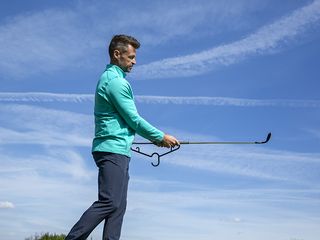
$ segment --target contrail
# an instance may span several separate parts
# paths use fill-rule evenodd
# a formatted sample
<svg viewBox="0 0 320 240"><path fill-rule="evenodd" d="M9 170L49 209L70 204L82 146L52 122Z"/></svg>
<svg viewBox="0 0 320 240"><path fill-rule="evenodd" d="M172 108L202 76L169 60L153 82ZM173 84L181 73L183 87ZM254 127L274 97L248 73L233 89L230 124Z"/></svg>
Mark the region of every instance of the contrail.
<svg viewBox="0 0 320 240"><path fill-rule="evenodd" d="M144 65L138 66L132 74L135 79L149 79L175 77L175 78L179 77L199 75L206 72L211 71L220 66L225 66L233 64L251 56L267 54L287 44L300 34L304 32L310 25L316 22L320 19L320 1L316 0L310 4L295 11L289 15L281 18L277 21L271 24L264 26L245 38L231 43L218 46L208 50L193 54L180 57L169 58L149 63Z"/></svg>
<svg viewBox="0 0 320 240"><path fill-rule="evenodd" d="M196 105L219 106L251 107L311 107L320 108L320 100L305 100L283 99L248 99L242 98L220 97L206 97L202 96L192 97L160 96L136 95L135 99L137 103L150 104L164 104L187 105ZM73 103L92 102L94 101L94 94L61 94L55 93L33 92L26 93L0 92L0 102L69 102Z"/></svg>
<svg viewBox="0 0 320 240"><path fill-rule="evenodd" d="M3 92L1 93L0 94L0 102L72 102L77 103L88 101L93 101L94 96L91 94L60 94L56 93L38 92L28 92L24 93L8 92Z"/></svg>
<svg viewBox="0 0 320 240"><path fill-rule="evenodd" d="M245 99L241 98L219 97L178 97L156 96L138 96L136 99L137 102L153 104L172 104L183 105L181 104L190 105L201 105L224 106L251 107L320 107L320 100L302 100L270 99L263 100L259 99Z"/></svg>

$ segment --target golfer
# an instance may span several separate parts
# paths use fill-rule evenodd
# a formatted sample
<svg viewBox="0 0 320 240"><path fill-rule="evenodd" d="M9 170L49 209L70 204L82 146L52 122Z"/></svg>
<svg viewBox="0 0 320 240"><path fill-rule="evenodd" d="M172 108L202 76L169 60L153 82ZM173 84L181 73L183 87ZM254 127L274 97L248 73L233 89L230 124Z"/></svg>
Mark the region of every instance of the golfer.
<svg viewBox="0 0 320 240"><path fill-rule="evenodd" d="M135 106L133 93L130 85L126 79L126 73L130 72L136 63L136 49L140 48L140 43L133 37L125 35L115 35L110 42L109 48L110 64L107 65L96 87L94 112L95 120L95 135L92 146L92 153L96 164L99 169L98 180L98 200L93 203L84 213L68 234L65 240L83 240L87 238L94 229L100 222L104 221L103 240L117 240L120 238L121 228L126 208L127 198L127 191L129 176L128 172L130 157L130 150L134 137L135 133L151 141L161 147L172 147L179 145L179 141L174 137L164 133L150 124L139 115Z"/></svg>

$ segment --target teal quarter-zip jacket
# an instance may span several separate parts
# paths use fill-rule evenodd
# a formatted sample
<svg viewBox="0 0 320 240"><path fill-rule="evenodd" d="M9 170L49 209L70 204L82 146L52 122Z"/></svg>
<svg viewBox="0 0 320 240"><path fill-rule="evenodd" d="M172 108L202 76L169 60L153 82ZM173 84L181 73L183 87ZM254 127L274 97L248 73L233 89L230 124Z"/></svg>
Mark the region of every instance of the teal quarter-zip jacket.
<svg viewBox="0 0 320 240"><path fill-rule="evenodd" d="M122 69L116 65L108 64L96 87L94 112L95 120L95 135L92 146L92 152L111 152L125 155L130 157L131 153L130 148L134 138L135 133L153 142L161 142L165 134L150 124L139 115L135 106L133 93L129 82L125 79L126 75Z"/></svg>

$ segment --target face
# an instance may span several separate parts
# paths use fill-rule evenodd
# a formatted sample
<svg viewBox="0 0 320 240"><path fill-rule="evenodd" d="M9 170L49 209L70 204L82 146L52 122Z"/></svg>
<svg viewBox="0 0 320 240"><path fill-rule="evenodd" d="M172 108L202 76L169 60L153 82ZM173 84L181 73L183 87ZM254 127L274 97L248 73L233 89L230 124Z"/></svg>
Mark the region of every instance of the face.
<svg viewBox="0 0 320 240"><path fill-rule="evenodd" d="M127 51L123 52L118 51L120 50L115 50L114 53L114 58L115 58L117 62L116 65L117 65L125 72L130 72L132 69L134 64L136 64L136 50L133 46L129 45L128 44Z"/></svg>

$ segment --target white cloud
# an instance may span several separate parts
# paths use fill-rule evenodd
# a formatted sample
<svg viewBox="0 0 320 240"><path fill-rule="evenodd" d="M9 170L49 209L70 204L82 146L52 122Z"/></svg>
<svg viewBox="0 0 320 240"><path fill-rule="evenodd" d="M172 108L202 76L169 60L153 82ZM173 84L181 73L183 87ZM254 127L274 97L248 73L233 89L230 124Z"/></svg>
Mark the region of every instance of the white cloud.
<svg viewBox="0 0 320 240"><path fill-rule="evenodd" d="M8 18L0 27L0 57L6 61L0 61L0 69L2 76L6 76L12 79L22 79L31 75L54 72L62 69L95 68L98 58L100 63L106 56L106 43L112 35L121 32L134 35L147 45L152 45L167 41L177 36L186 36L200 25L209 20L224 26L234 26L228 19L237 19L250 9L261 7L255 1L247 0L249 7L244 3L237 1L231 3L228 8L222 0L208 7L208 3L200 5L198 1L191 1L187 4L183 1L173 1L151 2L131 5L130 8L123 8L119 11L110 11L110 9L118 9L118 3L99 1L80 1L68 8L62 8L48 9L41 12L31 12Z"/></svg>
<svg viewBox="0 0 320 240"><path fill-rule="evenodd" d="M195 184L178 180L170 180L170 176L164 174L153 179L132 176L132 187L129 193L129 202L124 229L124 239L149 239L153 232L161 232L152 239L164 239L174 235L176 239L195 239L201 230L201 239L208 240L213 237L234 239L240 231L249 239L255 239L266 231L271 233L263 236L267 239L278 239L273 232L279 233L283 239L288 238L289 230L298 226L304 234L316 236L318 220L313 212L313 208L318 208L317 197L319 193L317 182L319 164L319 153L305 153L271 150L268 145L262 148L228 146L215 146L213 151L208 147L183 146L179 151L161 158L167 169L181 168L194 173ZM16 209L23 210L17 215L5 216L9 211L1 211L0 232L4 231L3 222L9 219L20 219L11 223L11 228L18 229L20 236L25 237L36 231L66 232L96 197L96 173L92 159L86 160L75 147L83 145L57 138L58 145L49 137L50 147L44 147L42 141L48 139L46 135L65 136L78 132L77 138L91 140L88 134L92 118L83 114L40 107L14 104L0 105L2 130L8 141L10 134L31 131L40 135L36 141L30 134L16 135L27 142L32 141L38 144L33 152L24 152L7 149L7 145L0 145L1 164L0 175L0 196L13 201ZM220 176L231 177L237 180L247 179L263 184L251 189L245 187L234 189L230 186L219 186ZM197 140L218 140L213 136L201 136L190 133L177 133L181 138L186 137ZM200 180L209 175L214 178L202 185ZM273 224L274 218L282 219L281 224ZM263 187L277 185L277 189ZM60 96L53 96L54 102ZM233 184L239 186L238 181ZM48 219L48 215L53 217Z"/></svg>
<svg viewBox="0 0 320 240"><path fill-rule="evenodd" d="M58 147L51 147L51 148L43 150L39 148L37 153L30 153L26 151L23 157L12 153L7 153L1 150L1 154L3 163L0 172L4 176L8 175L12 177L25 176L30 175L31 178L36 176L41 177L47 176L48 179L57 177L58 178L62 178L70 177L79 181L80 180L87 181L91 179L94 174L92 170L88 167L94 165L92 159L85 160L76 149ZM7 188L10 185L11 187L15 184L10 184L6 188L3 184L3 190Z"/></svg>
<svg viewBox="0 0 320 240"><path fill-rule="evenodd" d="M215 151L205 148L190 147L183 147L178 151L161 159L168 168L182 167L188 170L193 169L198 170L194 179L201 179L208 173L212 174L219 173L234 177L247 177L277 184L277 189L254 188L250 189L235 189L211 188L210 181L204 185L198 182L189 185L184 182L170 180L170 177L162 176L162 180L132 176L132 187L129 193L129 203L123 233L124 239L149 239L152 235L154 240L163 239L173 236L177 239L195 239L201 231L201 239L208 240L213 237L234 239L241 231L249 239L255 239L266 231L272 233L262 236L266 239L276 239L281 235L282 239L288 238L288 231L298 226L304 233L313 235L317 233L318 222L311 210L305 211L309 206L319 206L316 200L319 193L315 180L318 175L319 161L319 154L309 154L261 149L229 147L215 147ZM5 231L2 222L12 219L20 219L11 223L23 238L36 231L66 232L96 197L96 172L92 169L93 161L87 162L74 147L82 144L69 144L65 141L65 146L60 145L47 148L36 148L37 152L29 153L11 152L7 149L0 149L2 163L0 171L0 195L15 202L15 207L21 209L21 213L1 218L0 231ZM0 106L1 122L10 127L17 133L29 130L43 134L36 143L41 144L41 140L54 133L63 136L79 131L77 137L87 140L90 116L66 111L47 109L41 107L10 104ZM207 140L210 136L199 136L189 133L177 134L197 139ZM298 190L280 188L287 184L297 186ZM275 218L282 219L280 224L272 225ZM54 130L45 131L49 126L42 126L45 121ZM24 141L32 140L32 136L26 134ZM71 132L66 132L65 123ZM300 184L308 189L299 189ZM155 232L160 232L155 236L151 234ZM299 204L299 208L291 207ZM48 219L48 215L53 217ZM277 232L277 236L272 232Z"/></svg>
<svg viewBox="0 0 320 240"><path fill-rule="evenodd" d="M152 186L154 179L144 179L146 183L147 189L138 191L134 189L133 191L129 192L129 200L124 229L124 238L139 239L149 239L149 235L154 237L151 239L167 239L173 236L176 239L193 239L198 238L208 240L214 236L218 239L230 239L239 238L238 233L242 232L246 239L286 239L290 234L294 234L290 229L300 226L300 230L304 235L309 234L314 236L318 232L316 224L319 220L307 210L303 211L304 207L310 206L312 208L317 206L315 198L319 193L318 189L311 190L275 189L258 188L248 189L231 189L209 188L205 189L200 185L197 190L192 188L185 191L166 191L158 192L153 190ZM133 179L132 188L139 187L143 184L143 180L137 182ZM166 182L162 184L162 189L172 189L171 183ZM161 184L155 179L155 186ZM276 217L278 223L273 223ZM154 232L161 234L153 235ZM146 218L148 223L146 229ZM262 234L268 231L268 234ZM295 207L299 204L299 208Z"/></svg>
<svg viewBox="0 0 320 240"><path fill-rule="evenodd" d="M313 136L318 139L320 139L320 130L318 129L313 129L307 128L306 127L305 132Z"/></svg>
<svg viewBox="0 0 320 240"><path fill-rule="evenodd" d="M90 146L91 144L93 132L93 117L83 114L34 106L10 104L0 105L0 110L2 127L0 127L1 138L0 141L1 144L18 144L16 143L29 144L53 145L62 146Z"/></svg>
<svg viewBox="0 0 320 240"><path fill-rule="evenodd" d="M238 62L251 56L258 55L267 54L278 49L293 40L306 31L306 29L319 21L320 17L320 0L315 0L310 4L295 11L289 15L285 16L271 24L262 27L255 32L240 40L231 43L218 46L208 50L193 54L180 57L169 58L149 63L141 66L137 66L133 74L135 79L148 79L157 78L180 77L194 75L198 75L220 66L226 66Z"/></svg>
<svg viewBox="0 0 320 240"><path fill-rule="evenodd" d="M85 161L76 150L57 148L50 151L43 151L37 147L37 154L25 151L22 158L15 153L8 153L8 149L0 151L1 159L0 182L0 194L1 198L12 199L15 203L15 211L11 213L6 211L0 211L0 235L6 239L23 239L34 234L36 232L54 232L61 233L66 232L68 227L80 216L81 212L93 202L97 196L96 189L96 171L89 167L94 165L93 160ZM9 238L10 232L15 234Z"/></svg>
<svg viewBox="0 0 320 240"><path fill-rule="evenodd" d="M178 154L173 152L170 157L166 156L162 157L161 161L165 163L201 170L238 176L245 176L253 178L278 181L287 181L301 184L312 185L317 176L316 170L319 166L319 153L304 153L285 151L279 151L270 149L266 146L262 148L254 146L246 146L226 145L214 146L214 151L211 150L213 146L196 145L192 145L184 146L183 144ZM13 105L9 104L0 107L2 127L0 129L2 145L11 144L37 144L42 146L66 148L79 147L85 147L90 148L92 139L91 135L93 132L93 123L92 116L66 111L47 109L41 107L21 105ZM68 153L68 148L61 152L64 160L69 154L71 159L70 166L74 163L79 167L73 175L85 176L85 172L80 156L72 152ZM176 134L182 142L184 136L190 137L194 140L200 139L202 141L215 141L218 139L213 136L203 136L199 137L192 133L180 133ZM151 147L143 147L142 150L153 151ZM66 164L63 169L73 170ZM55 158L59 158L59 153Z"/></svg>
<svg viewBox="0 0 320 240"><path fill-rule="evenodd" d="M95 45L95 40L90 33L83 28L76 27L80 17L73 11L68 11L48 10L39 13L17 16L6 24L0 27L0 57L7 60L0 62L0 69L3 74L11 76L15 78L23 78L25 74L36 74L55 71L68 66L78 67L80 65L84 64L83 61L76 61L89 53L90 45ZM75 39L83 39L79 41L75 45ZM23 37L20 36L23 31Z"/></svg>
<svg viewBox="0 0 320 240"><path fill-rule="evenodd" d="M50 165L46 168L56 172L71 176L76 179L88 180L92 179L92 177L96 175L88 166L94 166L94 162L92 158L85 160L76 150L63 148L63 149L51 148L48 150L50 157L46 163L50 163ZM61 159L60 161L56 159ZM88 164L89 161L91 164ZM40 167L40 164L37 165Z"/></svg>
<svg viewBox="0 0 320 240"><path fill-rule="evenodd" d="M68 8L61 8L47 9L41 12L30 12L9 18L0 26L0 57L6 61L0 61L1 76L12 79L21 79L36 74L49 74L64 69L94 69L98 67L96 62L104 61L106 54L105 44L113 34L124 33L135 35L145 46L153 47L178 37L182 38L187 37L190 41L190 35L194 38L211 37L222 32L235 31L250 28L252 20L249 16L255 15L257 10L264 9L266 1L245 0L239 1L232 0L228 1L222 0L211 2L205 0L199 1L192 0L186 1L165 1L158 2L153 1L141 2L135 5L105 14L110 9L118 9L118 3L99 1L79 1Z"/></svg>
<svg viewBox="0 0 320 240"><path fill-rule="evenodd" d="M3 209L6 208L14 208L14 204L13 203L8 201L3 201L5 202L0 202L0 209L3 208Z"/></svg>
<svg viewBox="0 0 320 240"><path fill-rule="evenodd" d="M216 174L221 174L229 176L250 178L258 181L275 182L282 184L295 184L310 187L314 187L318 177L317 169L320 167L320 152L310 153L298 152L272 149L272 139L269 144L263 145L181 145L180 150L161 157L161 164L170 165L174 165L178 167L183 167ZM194 133L170 130L174 136L179 136L180 141L186 141L191 138L194 141L224 141L224 139L220 139L214 136L198 135ZM141 145L140 150L149 154L156 152L165 152L153 146L145 146ZM134 158L147 158L147 157L134 153ZM156 162L156 157L149 160Z"/></svg>
<svg viewBox="0 0 320 240"><path fill-rule="evenodd" d="M230 146L222 145L214 147L214 151L211 151L212 146L197 145L183 146L179 149L179 154L173 153L169 157L165 156L161 159L163 162L204 171L220 172L226 174L251 177L261 179L287 181L308 185L313 183L318 173L314 170L319 166L319 153L309 153L311 154L286 151L278 151L264 148L260 148L249 146ZM1 144L38 144L43 146L78 147L84 146L90 148L92 139L91 135L93 132L93 122L92 117L84 114L42 108L42 107L19 105L2 105L0 111L4 127L0 128L1 136ZM79 156L68 153L64 150L63 156L70 156L80 167L75 174L84 174L83 168ZM190 133L176 133L182 142L184 136L192 137L193 141L200 138ZM218 140L213 136L201 136L201 141L213 141ZM69 169L67 165L63 169ZM144 148L148 151L151 148Z"/></svg>
<svg viewBox="0 0 320 240"><path fill-rule="evenodd" d="M318 175L316 169L320 167L319 154L317 153L312 154L306 153L298 153L286 151L281 151L261 149L257 149L253 147L244 147L240 148L235 146L215 146L212 152L212 147L208 146L204 147L200 146L195 147L189 146L183 149L176 156L172 156L170 160L164 157L162 159L163 162L197 169L205 171L210 171L218 173L251 177L258 179L281 181L309 185L307 186L312 186L316 180Z"/></svg>

